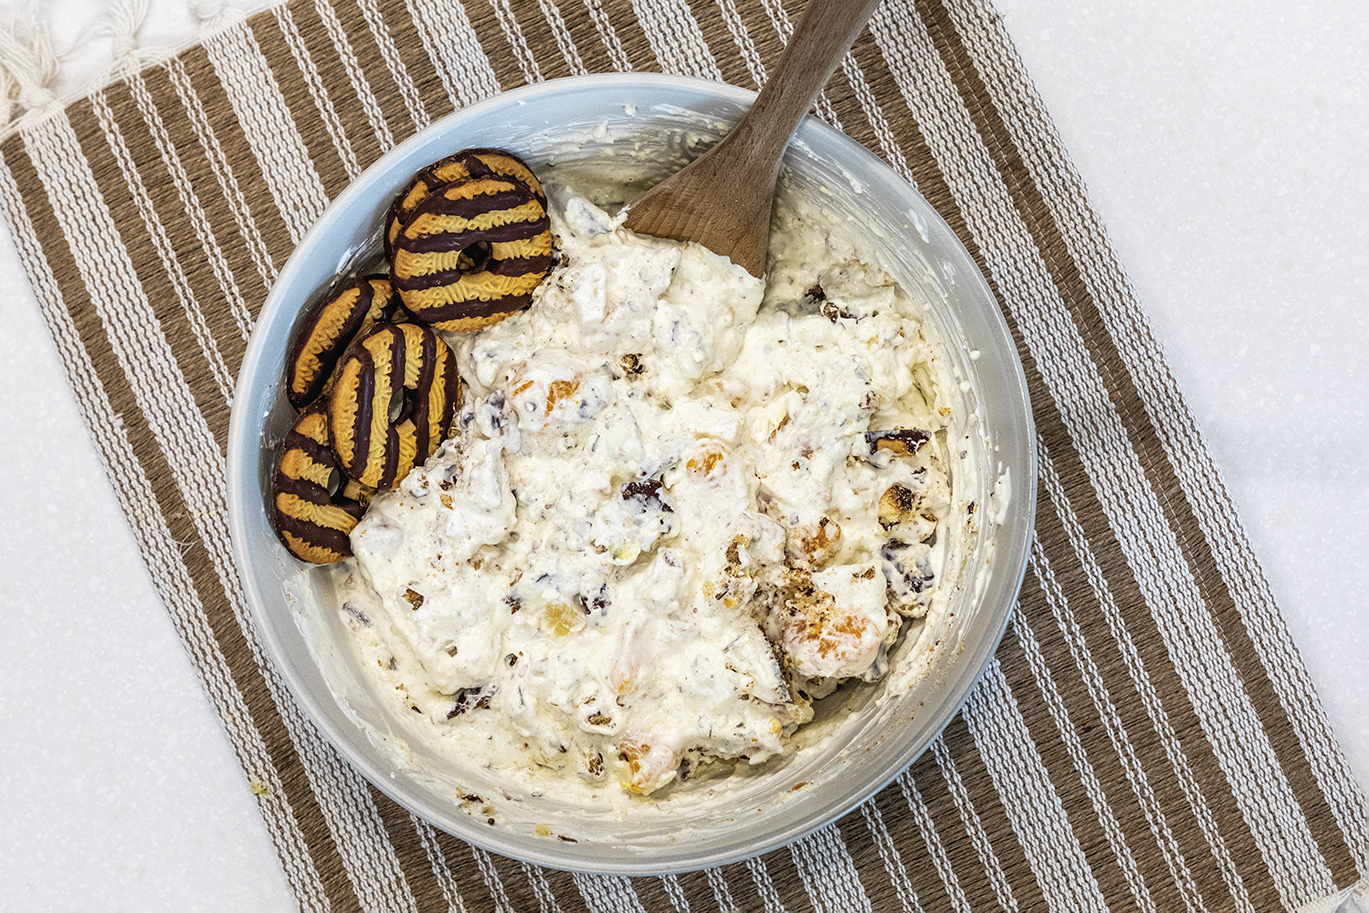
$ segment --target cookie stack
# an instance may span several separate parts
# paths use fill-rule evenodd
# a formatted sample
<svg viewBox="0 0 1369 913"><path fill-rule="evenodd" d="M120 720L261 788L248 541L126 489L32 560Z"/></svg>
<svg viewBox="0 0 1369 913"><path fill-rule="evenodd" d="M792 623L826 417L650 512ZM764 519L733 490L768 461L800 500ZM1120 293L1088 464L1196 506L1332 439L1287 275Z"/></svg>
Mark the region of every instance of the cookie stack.
<svg viewBox="0 0 1369 913"><path fill-rule="evenodd" d="M395 199L387 214L383 238L391 273L347 278L309 309L293 342L285 365L286 393L299 416L281 445L269 508L276 534L293 555L308 563L332 563L352 555L348 536L376 491L392 488L438 449L459 406L460 389L453 351L435 330L461 333L486 327L527 306L553 263L553 243L541 184L523 161L504 150L476 148L464 150L422 169Z"/></svg>

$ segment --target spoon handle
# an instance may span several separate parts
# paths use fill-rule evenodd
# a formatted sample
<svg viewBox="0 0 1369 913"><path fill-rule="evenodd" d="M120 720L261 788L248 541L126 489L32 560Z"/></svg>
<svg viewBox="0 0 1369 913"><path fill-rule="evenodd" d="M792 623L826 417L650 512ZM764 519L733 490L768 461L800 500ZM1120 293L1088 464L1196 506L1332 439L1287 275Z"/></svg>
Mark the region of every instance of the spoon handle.
<svg viewBox="0 0 1369 913"><path fill-rule="evenodd" d="M798 26L755 102L734 130L702 156L652 189L628 207L624 227L647 235L700 244L759 277L764 275L773 196L783 151L799 123L880 0L809 0Z"/></svg>
<svg viewBox="0 0 1369 913"><path fill-rule="evenodd" d="M776 171L781 154L799 123L881 0L809 0L796 29L790 39L775 70L762 88L755 102L729 138L729 142L745 149L756 163L774 161Z"/></svg>

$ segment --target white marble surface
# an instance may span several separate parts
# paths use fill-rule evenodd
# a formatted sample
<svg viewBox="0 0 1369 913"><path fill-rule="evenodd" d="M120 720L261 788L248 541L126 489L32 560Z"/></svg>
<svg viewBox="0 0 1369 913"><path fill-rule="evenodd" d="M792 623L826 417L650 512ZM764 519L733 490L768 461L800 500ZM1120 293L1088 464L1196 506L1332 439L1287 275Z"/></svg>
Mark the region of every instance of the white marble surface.
<svg viewBox="0 0 1369 913"><path fill-rule="evenodd" d="M1066 4L1037 0L998 0L998 7L1086 182L1218 462L1355 774L1369 788L1369 614L1362 597L1368 589L1369 330L1364 307L1369 289L1369 144L1369 7L1359 0L1309 2L1145 0ZM0 234L0 461L10 482L0 499L9 520L0 531L0 783L6 813L0 839L0 910L292 909L294 905L247 784L149 579L83 425L7 233ZM103 0L0 0L0 19L26 7L53 23L57 47L71 49L56 85L60 94L74 91L108 65L113 36ZM137 37L143 45L182 45L194 32L189 0L151 0L151 14Z"/></svg>

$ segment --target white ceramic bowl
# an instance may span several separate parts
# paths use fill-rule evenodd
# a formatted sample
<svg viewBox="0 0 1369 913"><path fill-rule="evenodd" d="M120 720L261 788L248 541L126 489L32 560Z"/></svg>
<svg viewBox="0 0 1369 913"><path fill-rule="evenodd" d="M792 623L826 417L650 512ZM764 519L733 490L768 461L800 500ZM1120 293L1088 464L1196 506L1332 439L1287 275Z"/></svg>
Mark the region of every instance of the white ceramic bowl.
<svg viewBox="0 0 1369 913"><path fill-rule="evenodd" d="M239 375L229 437L229 506L234 550L262 641L303 707L343 756L396 802L474 845L530 862L580 871L628 874L676 872L734 861L780 846L847 812L896 776L923 750L958 710L999 642L1020 583L1034 509L1035 442L1024 376L1008 329L983 278L950 229L915 191L863 147L812 118L802 124L785 160L789 179L806 192L827 194L834 219L853 218L906 290L932 303L931 314L987 442L975 442L971 498L984 508L995 504L994 482L1009 479L1011 493L994 518L986 508L952 606L959 629L933 656L933 670L896 695L882 684L844 691L825 701L817 722L828 734L817 746L737 780L728 793L699 802L677 795L660 802L645 801L624 821L598 811L534 798L528 817L492 827L462 807L457 789L494 789L498 780L472 785L420 773L392 750L397 733L362 677L333 603L327 574L296 563L277 542L265 509L277 445L294 418L282 389L283 360L301 312L336 276L378 251L379 227L391 199L422 166L464 147L497 145L520 154L534 167L606 156L653 165L661 175L677 168L736 121L754 96L736 87L674 77L623 74L564 79L522 88L456 112L388 153L340 195L301 243L282 271L261 313ZM532 820L577 837L574 843L537 835Z"/></svg>

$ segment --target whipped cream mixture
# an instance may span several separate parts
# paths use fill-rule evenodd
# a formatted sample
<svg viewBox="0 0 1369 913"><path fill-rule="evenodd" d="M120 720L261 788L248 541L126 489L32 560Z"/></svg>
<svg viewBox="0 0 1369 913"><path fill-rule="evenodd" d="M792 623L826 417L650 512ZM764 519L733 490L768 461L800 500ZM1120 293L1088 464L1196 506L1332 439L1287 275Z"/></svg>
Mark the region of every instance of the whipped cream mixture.
<svg viewBox="0 0 1369 913"><path fill-rule="evenodd" d="M950 375L914 301L819 220L821 209L778 206L767 284L701 247L634 235L589 200L550 181L551 212L561 258L529 309L477 334L450 336L468 389L451 439L395 491L378 496L351 537L356 554L343 613L367 662L412 728L458 757L529 785L560 777L596 791L650 794L673 782L763 762L790 749L793 733L813 717L812 704L846 680L880 680L896 638L916 639L943 583L946 544L951 537Z"/></svg>

